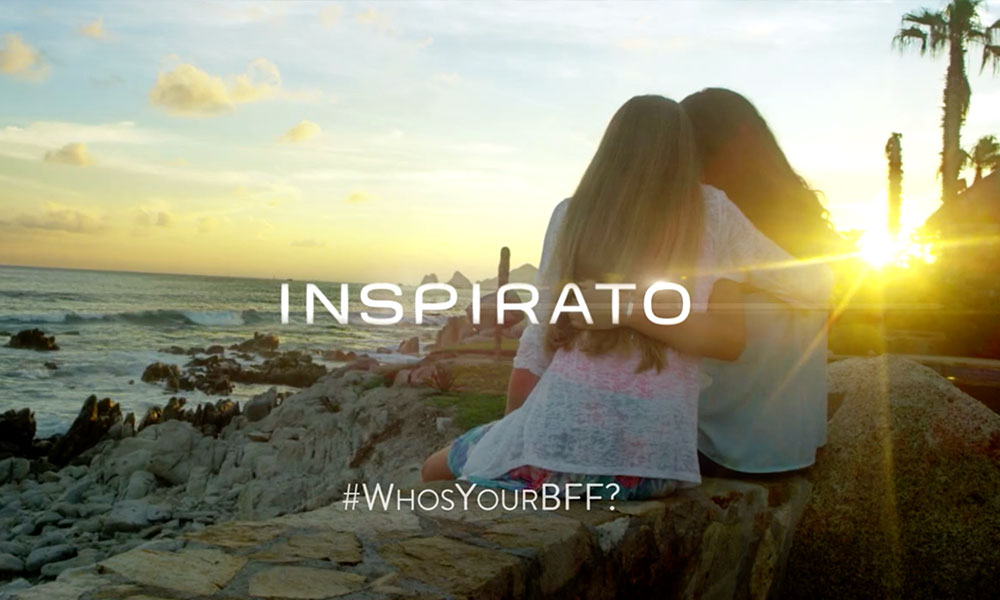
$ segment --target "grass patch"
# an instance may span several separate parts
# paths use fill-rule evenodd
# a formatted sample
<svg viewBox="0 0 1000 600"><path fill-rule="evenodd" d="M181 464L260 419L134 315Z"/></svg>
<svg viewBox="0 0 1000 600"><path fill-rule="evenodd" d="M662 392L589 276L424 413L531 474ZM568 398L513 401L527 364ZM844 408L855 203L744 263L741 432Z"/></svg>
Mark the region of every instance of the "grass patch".
<svg viewBox="0 0 1000 600"><path fill-rule="evenodd" d="M500 361L484 360L470 361L453 360L449 361L442 361L455 378L455 390L471 393L494 394L505 395L512 368L512 361Z"/></svg>
<svg viewBox="0 0 1000 600"><path fill-rule="evenodd" d="M450 392L427 397L427 401L433 405L442 408L455 409L454 423L461 429L468 430L478 425L490 422L501 418L504 414L506 399L505 395L497 394Z"/></svg>

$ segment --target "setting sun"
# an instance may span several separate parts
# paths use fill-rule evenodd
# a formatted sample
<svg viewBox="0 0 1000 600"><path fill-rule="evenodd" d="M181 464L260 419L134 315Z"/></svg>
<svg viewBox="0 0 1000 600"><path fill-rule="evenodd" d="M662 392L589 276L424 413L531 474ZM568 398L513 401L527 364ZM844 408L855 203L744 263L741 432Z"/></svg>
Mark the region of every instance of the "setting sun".
<svg viewBox="0 0 1000 600"><path fill-rule="evenodd" d="M858 246L858 256L878 270L890 265L907 266L914 262L934 263L934 257L928 244L920 244L913 241L909 232L901 232L897 239L893 239L889 232L883 229L872 229L867 231L861 236Z"/></svg>

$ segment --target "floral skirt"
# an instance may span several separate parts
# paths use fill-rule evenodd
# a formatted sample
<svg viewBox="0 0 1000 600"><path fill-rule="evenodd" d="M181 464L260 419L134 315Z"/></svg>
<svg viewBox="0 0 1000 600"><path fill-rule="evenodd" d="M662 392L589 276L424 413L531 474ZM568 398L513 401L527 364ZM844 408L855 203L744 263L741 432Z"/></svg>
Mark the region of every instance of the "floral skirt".
<svg viewBox="0 0 1000 600"><path fill-rule="evenodd" d="M569 483L578 484L597 484L593 489L595 495L603 498L624 501L660 497L666 496L684 487L690 487L694 484L671 479L628 476L576 474L553 471L539 467L524 465L513 469L495 479L489 480L470 478L470 482L483 486L495 487L514 490L541 489L544 484L554 484L562 487ZM449 469L455 477L459 477L473 447L483 437L494 423L489 423L475 427L458 437L449 449L447 460ZM618 484L618 492L608 486L613 483Z"/></svg>

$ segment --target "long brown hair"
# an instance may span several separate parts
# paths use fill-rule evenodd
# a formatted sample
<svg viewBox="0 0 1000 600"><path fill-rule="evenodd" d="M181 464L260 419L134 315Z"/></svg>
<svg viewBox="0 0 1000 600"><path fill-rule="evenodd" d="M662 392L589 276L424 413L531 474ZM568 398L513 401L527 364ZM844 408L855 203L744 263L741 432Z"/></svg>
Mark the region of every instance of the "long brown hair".
<svg viewBox="0 0 1000 600"><path fill-rule="evenodd" d="M679 282L694 270L701 238L704 208L698 181L699 174L692 128L679 103L660 96L646 95L631 98L614 115L592 160L568 204L551 261L550 281L579 282L586 280L637 283L653 278ZM570 327L564 314L556 325L547 326L546 339L549 350L575 348L591 354L605 354L615 349L638 348L641 357L637 372L651 368L662 369L664 362L664 345L624 328L582 332Z"/></svg>
<svg viewBox="0 0 1000 600"><path fill-rule="evenodd" d="M817 193L794 171L765 120L750 101L736 92L722 88L708 88L687 96L681 103L694 128L699 158L703 166L709 165L720 156L728 144L741 135L747 135L748 147L738 148L741 167L722 165L728 174L725 184L707 181L720 187L758 229L790 254L798 258L811 258L846 251L845 239L835 232Z"/></svg>

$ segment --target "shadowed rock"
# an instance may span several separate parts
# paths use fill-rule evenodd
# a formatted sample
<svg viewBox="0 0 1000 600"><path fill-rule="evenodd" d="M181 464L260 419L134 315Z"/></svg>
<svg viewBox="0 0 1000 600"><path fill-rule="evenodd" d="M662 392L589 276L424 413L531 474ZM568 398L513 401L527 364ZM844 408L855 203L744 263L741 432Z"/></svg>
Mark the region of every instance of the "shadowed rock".
<svg viewBox="0 0 1000 600"><path fill-rule="evenodd" d="M108 398L98 401L97 397L93 395L87 399L67 433L58 439L53 446L49 454L48 460L58 466L65 466L83 452L97 444L114 424L122 420L122 414L119 406Z"/></svg>
<svg viewBox="0 0 1000 600"><path fill-rule="evenodd" d="M29 409L25 408L18 411L12 410L7 411L0 415L0 459L5 454L17 456L25 456L30 454L36 430L36 425L33 413Z"/></svg>
<svg viewBox="0 0 1000 600"><path fill-rule="evenodd" d="M55 342L55 336L46 336L42 330L36 328L21 331L11 337L7 345L12 348L33 350L38 351L56 351L60 349Z"/></svg>
<svg viewBox="0 0 1000 600"><path fill-rule="evenodd" d="M164 408L154 406L149 408L140 423L137 431L142 431L148 427L169 421L181 421L189 423L198 431L204 435L211 436L217 436L222 429L241 413L238 403L230 400L221 399L214 404L210 403L203 403L192 410L184 408L187 402L186 398L178 397L171 397Z"/></svg>
<svg viewBox="0 0 1000 600"><path fill-rule="evenodd" d="M415 336L400 342L399 346L397 347L396 352L403 354L414 355L419 354L420 347L419 338Z"/></svg>
<svg viewBox="0 0 1000 600"><path fill-rule="evenodd" d="M237 351L254 353L264 355L276 352L279 346L279 341L278 337L272 334L262 334L255 332L253 338L232 346L230 348Z"/></svg>
<svg viewBox="0 0 1000 600"><path fill-rule="evenodd" d="M245 369L234 375L234 380L243 383L261 383L292 386L301 388L310 386L328 372L323 365L313 363L311 355L298 351L290 351L274 357L267 359L260 365L251 369Z"/></svg>

